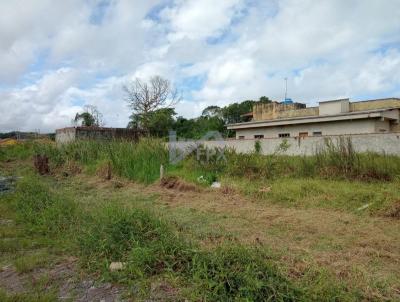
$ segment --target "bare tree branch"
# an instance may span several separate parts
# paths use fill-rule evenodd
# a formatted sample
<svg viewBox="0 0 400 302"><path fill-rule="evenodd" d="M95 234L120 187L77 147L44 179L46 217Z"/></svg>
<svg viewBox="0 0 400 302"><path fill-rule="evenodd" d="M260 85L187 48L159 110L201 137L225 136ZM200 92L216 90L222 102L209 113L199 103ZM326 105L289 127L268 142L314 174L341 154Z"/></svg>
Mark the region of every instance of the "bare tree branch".
<svg viewBox="0 0 400 302"><path fill-rule="evenodd" d="M173 88L170 81L159 76L154 76L147 82L146 82L138 78L124 85L123 90L125 93L125 100L136 115L140 117L141 122L141 126L144 130L148 130L148 124L149 114L160 108L169 108L175 105L181 100L177 89Z"/></svg>

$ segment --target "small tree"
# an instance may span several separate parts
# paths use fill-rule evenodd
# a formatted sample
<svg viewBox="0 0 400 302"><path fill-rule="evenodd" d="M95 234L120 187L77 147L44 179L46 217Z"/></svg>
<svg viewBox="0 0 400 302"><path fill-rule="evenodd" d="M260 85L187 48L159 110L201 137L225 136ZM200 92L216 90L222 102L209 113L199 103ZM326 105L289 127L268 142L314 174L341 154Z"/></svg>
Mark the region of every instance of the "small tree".
<svg viewBox="0 0 400 302"><path fill-rule="evenodd" d="M97 108L96 106L92 105L85 105L84 108L84 112L82 113L77 113L73 121L76 125L77 124L81 123L82 126L91 127L100 127L104 125L103 118L103 116Z"/></svg>
<svg viewBox="0 0 400 302"><path fill-rule="evenodd" d="M170 108L179 102L180 98L179 98L177 90L173 88L170 81L159 76L154 76L147 82L137 78L133 81L123 86L123 89L125 93L125 99L133 111L134 115L136 115L139 121L138 126L147 132L149 131L151 115L154 111L164 108Z"/></svg>

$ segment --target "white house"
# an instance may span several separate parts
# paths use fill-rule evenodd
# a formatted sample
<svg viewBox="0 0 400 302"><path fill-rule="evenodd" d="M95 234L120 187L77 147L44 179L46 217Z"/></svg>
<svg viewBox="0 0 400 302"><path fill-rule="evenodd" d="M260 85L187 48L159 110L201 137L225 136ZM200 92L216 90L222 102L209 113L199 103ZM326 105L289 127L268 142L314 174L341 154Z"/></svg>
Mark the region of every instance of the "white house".
<svg viewBox="0 0 400 302"><path fill-rule="evenodd" d="M385 99L380 99L357 102L350 102L349 99L343 99L320 102L318 107L311 107L307 108L306 105L299 103L291 103L289 104L274 102L266 104L261 103L254 105L252 113L248 114L252 119L248 122L229 124L227 128L236 131L236 139L272 138L277 137L300 137L330 135L341 135L356 134L400 132L399 120L400 98L387 98Z"/></svg>

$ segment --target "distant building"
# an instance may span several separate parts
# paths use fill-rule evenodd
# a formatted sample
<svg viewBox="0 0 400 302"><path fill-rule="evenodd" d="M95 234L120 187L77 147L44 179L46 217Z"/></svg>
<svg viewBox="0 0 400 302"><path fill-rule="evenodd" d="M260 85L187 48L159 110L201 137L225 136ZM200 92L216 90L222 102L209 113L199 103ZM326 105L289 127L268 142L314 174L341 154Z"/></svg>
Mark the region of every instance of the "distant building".
<svg viewBox="0 0 400 302"><path fill-rule="evenodd" d="M67 127L69 128L56 129L56 142L61 144L64 143L68 143L77 140L87 139L100 140L111 140L115 139L130 140L137 140L141 136L142 132L134 129L122 128L115 128L93 127Z"/></svg>
<svg viewBox="0 0 400 302"><path fill-rule="evenodd" d="M268 103L260 103L255 105L252 112L245 116L250 117L252 121L233 124L229 124L227 128L236 131L236 139L244 139L284 137L300 137L330 135L337 135L379 133L400 132L399 118L400 102L400 98L387 98L385 99L380 99L357 102L350 102L349 99L343 99L320 102L318 107L311 107L307 108L305 104L297 103L280 103L276 102Z"/></svg>

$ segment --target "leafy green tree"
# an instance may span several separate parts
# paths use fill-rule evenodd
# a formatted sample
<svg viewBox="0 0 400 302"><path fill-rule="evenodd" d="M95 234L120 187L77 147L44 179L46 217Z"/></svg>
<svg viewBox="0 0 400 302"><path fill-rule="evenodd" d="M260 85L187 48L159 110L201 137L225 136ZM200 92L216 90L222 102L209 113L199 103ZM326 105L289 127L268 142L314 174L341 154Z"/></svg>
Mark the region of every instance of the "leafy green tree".
<svg viewBox="0 0 400 302"><path fill-rule="evenodd" d="M269 97L263 96L262 96L259 98L259 102L264 103L270 103L273 101L268 98Z"/></svg>
<svg viewBox="0 0 400 302"><path fill-rule="evenodd" d="M173 130L176 122L174 118L176 114L173 108L161 108L149 113L147 121L147 127L148 131L151 136L164 137L168 135L169 130ZM127 127L133 129L142 129L141 124L142 120L140 115L136 114L132 114L130 117L130 120Z"/></svg>
<svg viewBox="0 0 400 302"><path fill-rule="evenodd" d="M222 109L218 106L213 105L205 108L202 112L202 116L215 117L222 117Z"/></svg>
<svg viewBox="0 0 400 302"><path fill-rule="evenodd" d="M81 113L77 113L74 120L77 123L81 123L81 126L88 127L96 126L95 125L95 120L93 116L88 112L85 112Z"/></svg>
<svg viewBox="0 0 400 302"><path fill-rule="evenodd" d="M252 117L247 114L252 112L253 105L259 102L267 103L272 102L266 97L261 97L259 101L249 100L238 103L234 103L224 107L213 106L209 106L203 110L200 117L189 119L179 116L175 118L176 114L173 108L160 108L147 113L146 123L149 133L154 136L164 137L168 135L168 131L172 129L176 131L178 137L189 139L201 139L208 131L217 131L226 137L234 136L234 131L228 131L225 126L230 123L236 123L248 121ZM131 115L128 127L140 129L144 129L142 114L135 113Z"/></svg>
<svg viewBox="0 0 400 302"><path fill-rule="evenodd" d="M97 108L96 106L92 105L87 105L83 107L85 108L83 113L77 113L73 121L73 122L77 124L81 123L81 126L92 127L98 127L103 126L104 122L103 121L103 116Z"/></svg>
<svg viewBox="0 0 400 302"><path fill-rule="evenodd" d="M125 100L126 100L136 116L139 122L136 126L148 132L150 131L151 116L159 109L167 108L171 108L180 101L180 97L177 90L172 85L170 81L159 76L153 76L147 81L137 78L133 81L126 83L123 87L125 94Z"/></svg>
<svg viewBox="0 0 400 302"><path fill-rule="evenodd" d="M223 108L222 107L223 118L225 122L225 123L229 124L234 123L238 123L243 122L248 120L242 116L252 111L252 107L256 102L252 100L247 100L240 103L233 103Z"/></svg>
<svg viewBox="0 0 400 302"><path fill-rule="evenodd" d="M148 126L151 135L161 137L166 137L171 129L173 129L175 122L174 115L175 117L176 113L173 108L162 108L150 113L148 122L149 122Z"/></svg>

